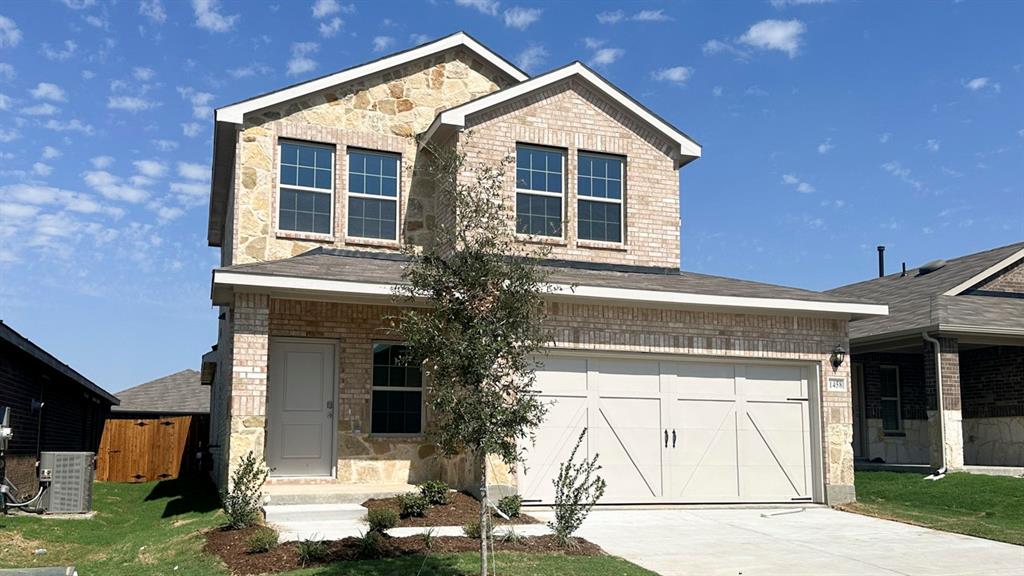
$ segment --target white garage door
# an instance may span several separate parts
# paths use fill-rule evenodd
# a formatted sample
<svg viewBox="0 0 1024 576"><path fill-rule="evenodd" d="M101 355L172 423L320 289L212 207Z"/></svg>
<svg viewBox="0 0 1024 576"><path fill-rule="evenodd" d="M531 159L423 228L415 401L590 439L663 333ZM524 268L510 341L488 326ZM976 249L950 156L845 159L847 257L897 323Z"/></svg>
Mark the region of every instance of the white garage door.
<svg viewBox="0 0 1024 576"><path fill-rule="evenodd" d="M813 372L807 366L776 364L733 364L713 362L562 356L545 357L543 368L537 371L537 387L550 409L520 472L520 491L526 501L548 503L554 499L552 481L584 428L589 429L578 456L600 454L601 474L609 483L602 503L701 502L783 502L813 499L812 449L808 394L812 388Z"/></svg>

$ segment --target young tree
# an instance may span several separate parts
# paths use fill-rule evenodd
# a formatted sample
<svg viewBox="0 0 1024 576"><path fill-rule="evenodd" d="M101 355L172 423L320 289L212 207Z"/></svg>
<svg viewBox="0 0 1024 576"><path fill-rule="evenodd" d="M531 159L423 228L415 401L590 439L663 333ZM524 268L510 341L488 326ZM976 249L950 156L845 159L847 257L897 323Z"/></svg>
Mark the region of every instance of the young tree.
<svg viewBox="0 0 1024 576"><path fill-rule="evenodd" d="M544 269L537 263L547 252L526 246L516 238L514 216L505 200L505 176L510 157L495 165L468 165L465 153L455 147L427 147L437 203L446 216L436 230L434 241L418 250L410 249L411 262L404 272L405 283L395 291L400 303L416 300L429 306L407 309L394 319L394 328L408 344L412 361L421 362L429 377L427 399L433 415L434 435L441 450L448 456L467 451L479 462L481 534L488 535L487 454L495 455L511 468L520 458L523 439L532 439L533 431L542 421L546 408L534 393L534 358L551 339L542 324L545 315L544 296L549 290ZM487 537L481 537L481 575L487 574Z"/></svg>

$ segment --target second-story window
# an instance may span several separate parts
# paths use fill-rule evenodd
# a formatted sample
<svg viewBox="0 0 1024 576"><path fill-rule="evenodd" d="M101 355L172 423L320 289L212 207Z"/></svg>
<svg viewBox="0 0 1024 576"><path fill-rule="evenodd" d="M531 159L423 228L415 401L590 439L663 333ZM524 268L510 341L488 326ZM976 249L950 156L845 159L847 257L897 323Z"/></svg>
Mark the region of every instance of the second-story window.
<svg viewBox="0 0 1024 576"><path fill-rule="evenodd" d="M327 146L290 142L280 142L279 208L278 229L283 230L324 234L332 234L332 212L334 185L334 148Z"/></svg>
<svg viewBox="0 0 1024 576"><path fill-rule="evenodd" d="M399 155L359 150L350 150L348 154L348 223L347 236L374 239L397 240L398 202L399 191L398 172L400 159Z"/></svg>
<svg viewBox="0 0 1024 576"><path fill-rule="evenodd" d="M578 239L618 243L622 241L622 185L623 163L622 159L609 156L580 153L578 159Z"/></svg>
<svg viewBox="0 0 1024 576"><path fill-rule="evenodd" d="M558 150L519 145L516 151L516 229L518 233L540 236L562 237L562 220L564 160L564 154Z"/></svg>

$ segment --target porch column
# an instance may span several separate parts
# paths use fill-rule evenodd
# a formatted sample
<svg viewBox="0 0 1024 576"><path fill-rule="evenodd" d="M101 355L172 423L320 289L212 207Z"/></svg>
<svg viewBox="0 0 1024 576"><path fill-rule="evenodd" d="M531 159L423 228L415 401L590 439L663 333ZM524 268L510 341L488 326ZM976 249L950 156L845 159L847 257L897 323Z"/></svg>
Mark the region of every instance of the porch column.
<svg viewBox="0 0 1024 576"><path fill-rule="evenodd" d="M250 451L260 458L264 458L264 446L268 369L269 329L269 299L268 295L236 293L233 311L233 338L231 382L231 390L228 411L230 422L230 434L228 450L228 480L236 468L239 461Z"/></svg>
<svg viewBox="0 0 1024 576"><path fill-rule="evenodd" d="M928 407L930 450L930 464L935 467L941 466L944 451L946 465L950 470L964 467L964 456L958 339L940 336L936 338L940 343L940 354L941 382L937 381L934 344L924 341L924 373ZM938 393L940 385L942 393L942 407L938 406ZM944 443L940 446L941 427L944 423Z"/></svg>

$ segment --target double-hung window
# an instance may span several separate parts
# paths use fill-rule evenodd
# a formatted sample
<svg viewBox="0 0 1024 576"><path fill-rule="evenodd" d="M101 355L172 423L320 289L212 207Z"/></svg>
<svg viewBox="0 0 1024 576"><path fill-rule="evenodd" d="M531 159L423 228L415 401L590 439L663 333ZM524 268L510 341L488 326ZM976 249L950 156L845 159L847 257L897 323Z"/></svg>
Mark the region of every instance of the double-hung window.
<svg viewBox="0 0 1024 576"><path fill-rule="evenodd" d="M332 211L334 188L334 147L294 142L282 142L278 145L280 149L278 229L327 235L332 233Z"/></svg>
<svg viewBox="0 0 1024 576"><path fill-rule="evenodd" d="M516 150L516 231L521 234L552 237L562 237L562 226L564 166L564 154L559 150L519 145Z"/></svg>
<svg viewBox="0 0 1024 576"><path fill-rule="evenodd" d="M422 432L422 396L423 378L419 365L413 363L408 356L408 347L399 344L373 343L371 432L375 434L417 434Z"/></svg>
<svg viewBox="0 0 1024 576"><path fill-rule="evenodd" d="M901 408L899 378L899 370L897 366L880 366L881 402L881 409L883 432L902 432Z"/></svg>
<svg viewBox="0 0 1024 576"><path fill-rule="evenodd" d="M622 239L623 160L617 157L580 153L578 159L578 204L577 215L579 239L606 242L621 243Z"/></svg>
<svg viewBox="0 0 1024 576"><path fill-rule="evenodd" d="M348 221L347 236L352 237L391 240L397 240L398 204L399 192L398 177L400 157L394 154L357 150L349 150L348 155Z"/></svg>

